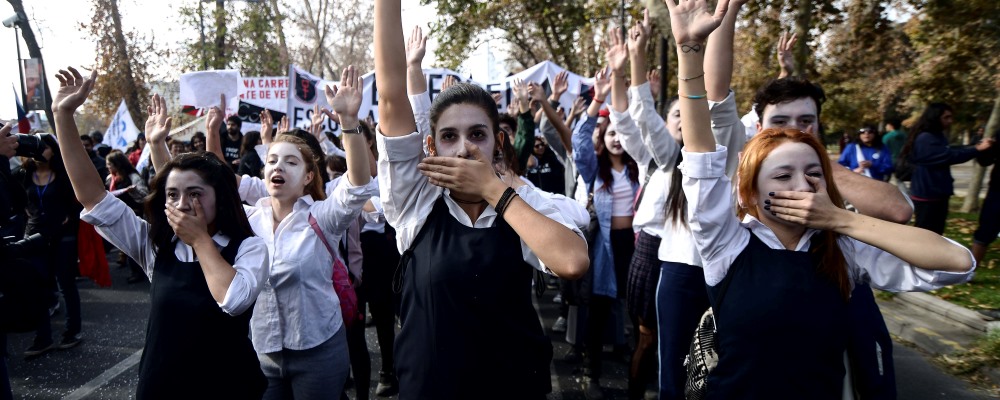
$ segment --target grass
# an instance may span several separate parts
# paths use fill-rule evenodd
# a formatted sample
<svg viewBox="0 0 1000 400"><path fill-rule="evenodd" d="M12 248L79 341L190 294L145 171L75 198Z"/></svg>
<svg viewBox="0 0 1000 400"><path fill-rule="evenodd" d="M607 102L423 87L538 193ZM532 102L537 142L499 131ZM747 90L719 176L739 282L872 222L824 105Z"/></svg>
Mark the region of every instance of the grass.
<svg viewBox="0 0 1000 400"><path fill-rule="evenodd" d="M996 250L996 241L977 268L974 278L968 283L946 287L930 293L943 299L973 310L1000 310L1000 265L1000 251ZM950 211L944 236L957 242L967 247L971 247L973 233L978 226L978 213L964 213L958 212L965 198L953 196L950 202Z"/></svg>

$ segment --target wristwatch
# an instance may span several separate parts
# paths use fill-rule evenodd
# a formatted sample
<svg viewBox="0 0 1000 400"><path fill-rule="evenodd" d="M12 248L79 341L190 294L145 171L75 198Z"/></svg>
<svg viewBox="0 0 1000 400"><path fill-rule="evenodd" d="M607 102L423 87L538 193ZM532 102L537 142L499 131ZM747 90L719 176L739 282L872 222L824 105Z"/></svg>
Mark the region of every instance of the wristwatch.
<svg viewBox="0 0 1000 400"><path fill-rule="evenodd" d="M350 129L342 128L341 130L342 134L360 134L360 123L359 125L355 127Z"/></svg>

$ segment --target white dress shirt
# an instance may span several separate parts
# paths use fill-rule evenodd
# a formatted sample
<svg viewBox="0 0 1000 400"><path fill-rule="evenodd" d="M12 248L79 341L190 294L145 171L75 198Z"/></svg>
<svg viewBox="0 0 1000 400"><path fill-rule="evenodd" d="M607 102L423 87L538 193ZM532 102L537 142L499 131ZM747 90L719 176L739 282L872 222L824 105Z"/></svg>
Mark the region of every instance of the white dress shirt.
<svg viewBox="0 0 1000 400"><path fill-rule="evenodd" d="M93 209L81 211L80 219L93 225L101 236L138 263L148 277L152 281L157 251L149 236L150 224L136 215L124 202L108 193ZM236 274L227 290L224 300L218 306L229 315L240 315L254 304L264 282L268 279L268 252L261 238L252 236L245 239L240 245L233 264ZM197 262L193 248L175 237L176 243L174 253L180 262ZM212 238L220 252L230 242L230 238L217 232Z"/></svg>
<svg viewBox="0 0 1000 400"><path fill-rule="evenodd" d="M724 175L727 152L725 146L717 145L714 153L691 153L682 150L684 160L680 167L683 173L683 188L688 200L688 219L693 236L704 263L704 271L707 285L713 286L722 281L733 262L750 242L751 230L770 249L785 249L772 230L757 219L747 214L741 223L734 213L731 180ZM868 282L871 286L888 291L929 291L948 285L963 283L971 279L975 268L975 262L969 271L958 273L917 268L893 255L878 248L846 236L841 235L838 239L838 244L845 257L849 274L853 282ZM794 251L808 251L811 237L820 230L806 229ZM966 248L948 239L954 245L968 252Z"/></svg>
<svg viewBox="0 0 1000 400"><path fill-rule="evenodd" d="M303 350L318 346L334 335L343 325L339 300L332 285L333 259L322 241L311 228L308 219L310 215L314 217L334 252L339 254L338 244L351 223L356 220L364 203L375 192L374 185L353 186L344 178L327 200L315 201L308 194L295 201L292 212L275 227L270 197L261 197L251 206L245 207L252 228L265 242L271 259L269 279L265 283L257 301L251 321L251 336L255 350L259 353L272 353L282 349ZM265 181L243 178L239 188L241 196L245 201L266 192Z"/></svg>

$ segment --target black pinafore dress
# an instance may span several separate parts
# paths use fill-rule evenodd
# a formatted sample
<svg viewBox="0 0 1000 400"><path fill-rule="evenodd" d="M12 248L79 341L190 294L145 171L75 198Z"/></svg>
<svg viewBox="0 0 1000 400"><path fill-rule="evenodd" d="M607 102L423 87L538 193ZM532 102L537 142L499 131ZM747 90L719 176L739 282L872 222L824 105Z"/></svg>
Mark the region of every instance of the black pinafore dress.
<svg viewBox="0 0 1000 400"><path fill-rule="evenodd" d="M393 284L401 289L401 329L395 341L395 367L399 383L399 399L511 399L542 398L552 389L549 367L552 357L552 345L542 329L531 299L533 268L523 260L520 238L502 218L497 218L493 227L480 229L464 226L450 215L443 196L436 201L432 211L410 249L404 252Z"/></svg>
<svg viewBox="0 0 1000 400"><path fill-rule="evenodd" d="M843 360L849 328L848 305L835 283L818 273L818 257L810 253L770 248L751 232L750 242L729 269L727 279L732 279L721 305L715 302L723 285L709 286L709 295L715 310L719 363L708 377L707 399L841 399L845 369ZM812 246L818 246L818 235L813 237Z"/></svg>
<svg viewBox="0 0 1000 400"><path fill-rule="evenodd" d="M252 307L235 317L223 312L209 291L202 269L198 262L178 262L172 246L159 252L155 262L150 293L151 309L147 326L146 343L140 364L137 399L260 399L268 384L260 368L258 359L249 337L249 321L252 315ZM232 265L242 240L233 240L220 252L224 259Z"/></svg>

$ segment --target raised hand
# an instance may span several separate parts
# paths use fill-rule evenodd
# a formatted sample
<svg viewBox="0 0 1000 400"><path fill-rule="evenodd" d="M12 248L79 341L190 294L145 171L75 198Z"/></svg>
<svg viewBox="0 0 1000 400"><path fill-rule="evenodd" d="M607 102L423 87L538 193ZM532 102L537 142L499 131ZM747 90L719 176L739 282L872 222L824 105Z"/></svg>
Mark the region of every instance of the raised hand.
<svg viewBox="0 0 1000 400"><path fill-rule="evenodd" d="M97 70L93 71L88 79L83 78L79 71L72 67L68 67L68 70L59 70L56 76L60 83L59 89L55 95L52 102L52 110L57 113L74 113L86 100L93 88L97 77Z"/></svg>
<svg viewBox="0 0 1000 400"><path fill-rule="evenodd" d="M503 96L502 93L498 93L500 92L496 93L493 93L491 96L496 104L499 105L501 104Z"/></svg>
<svg viewBox="0 0 1000 400"><path fill-rule="evenodd" d="M509 115L516 118L520 112L521 108L521 102L519 98L515 97L509 102L507 109Z"/></svg>
<svg viewBox="0 0 1000 400"><path fill-rule="evenodd" d="M540 84L533 82L528 83L528 91L531 100L540 102L545 101L545 91Z"/></svg>
<svg viewBox="0 0 1000 400"><path fill-rule="evenodd" d="M441 90L442 92L454 85L458 83L458 80L452 75L447 75L443 80L441 84Z"/></svg>
<svg viewBox="0 0 1000 400"><path fill-rule="evenodd" d="M659 69L653 69L647 73L647 80L649 83L652 96L655 100L658 97L661 84L661 77Z"/></svg>
<svg viewBox="0 0 1000 400"><path fill-rule="evenodd" d="M220 97L220 105L209 108L206 120L206 135L217 135L225 117L224 112L226 103L224 93Z"/></svg>
<svg viewBox="0 0 1000 400"><path fill-rule="evenodd" d="M793 51L794 45L797 40L797 34L793 32L790 36L787 32L783 32L779 38L777 50L777 59L781 70L779 78L787 77L795 68L795 63Z"/></svg>
<svg viewBox="0 0 1000 400"><path fill-rule="evenodd" d="M574 118L586 109L586 100L582 97L577 97L573 102L570 111L568 115L569 118Z"/></svg>
<svg viewBox="0 0 1000 400"><path fill-rule="evenodd" d="M419 26L415 26L406 44L406 56L407 64L410 65L420 66L426 53L426 42L427 38L423 35L422 30Z"/></svg>
<svg viewBox="0 0 1000 400"><path fill-rule="evenodd" d="M321 142L324 138L323 131L323 125L325 121L326 114L322 111L318 103L313 106L313 111L310 117L310 127L309 131L317 140Z"/></svg>
<svg viewBox="0 0 1000 400"><path fill-rule="evenodd" d="M634 56L640 56L644 57L647 44L651 34L651 23L648 9L644 9L642 21L637 21L635 25L629 29L627 46L630 53Z"/></svg>
<svg viewBox="0 0 1000 400"><path fill-rule="evenodd" d="M705 43L710 33L720 26L726 14L730 0L720 0L713 15L706 0L678 0L664 0L670 14L672 32L676 42L683 52L703 52Z"/></svg>
<svg viewBox="0 0 1000 400"><path fill-rule="evenodd" d="M629 54L627 45L621 38L622 27L617 27L611 29L606 39L605 43L608 49L605 54L606 60L615 74L621 76L625 73L624 69L628 60Z"/></svg>
<svg viewBox="0 0 1000 400"><path fill-rule="evenodd" d="M274 126L273 118L268 110L264 109L260 114L261 130L261 140L264 145L269 145L273 138L274 130Z"/></svg>
<svg viewBox="0 0 1000 400"><path fill-rule="evenodd" d="M595 84L594 88L595 92L595 100L602 102L607 98L611 90L611 71L609 67L605 67L598 70L597 74L595 76Z"/></svg>
<svg viewBox="0 0 1000 400"><path fill-rule="evenodd" d="M568 77L569 73L565 70L558 73L553 80L552 87L552 93L550 99L554 101L559 101L563 94L567 91L569 86L568 81Z"/></svg>
<svg viewBox="0 0 1000 400"><path fill-rule="evenodd" d="M171 128L172 118L168 116L167 107L165 99L157 94L155 94L151 97L150 104L147 108L148 117L145 126L145 131L146 139L152 144L157 144L164 143L167 136Z"/></svg>
<svg viewBox="0 0 1000 400"><path fill-rule="evenodd" d="M341 81L339 85L334 87L326 86L325 91L328 102L331 105L333 113L337 116L342 127L352 129L358 126L358 115L363 97L363 80L359 75L352 64L342 71Z"/></svg>
<svg viewBox="0 0 1000 400"><path fill-rule="evenodd" d="M278 129L277 127L276 135L279 135L287 133L290 131L290 122L287 116L288 115L284 115L278 124Z"/></svg>

